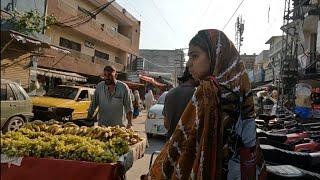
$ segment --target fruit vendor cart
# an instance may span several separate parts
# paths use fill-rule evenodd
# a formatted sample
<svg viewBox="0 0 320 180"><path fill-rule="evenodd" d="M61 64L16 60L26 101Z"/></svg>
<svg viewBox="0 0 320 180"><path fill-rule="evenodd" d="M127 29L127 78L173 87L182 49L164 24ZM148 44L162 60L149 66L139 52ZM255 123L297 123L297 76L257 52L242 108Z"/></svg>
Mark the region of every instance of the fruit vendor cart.
<svg viewBox="0 0 320 180"><path fill-rule="evenodd" d="M1 179L6 180L21 180L19 179L28 180L64 180L68 180L72 179L77 180L86 180L91 179L98 180L102 180L125 179L125 174L127 170L131 168L134 161L143 157L147 144L147 140L143 138L143 140L131 146L129 152L119 158L118 162L114 163L101 163L82 161L68 160L48 158L22 157L8 157L2 153L1 158Z"/></svg>

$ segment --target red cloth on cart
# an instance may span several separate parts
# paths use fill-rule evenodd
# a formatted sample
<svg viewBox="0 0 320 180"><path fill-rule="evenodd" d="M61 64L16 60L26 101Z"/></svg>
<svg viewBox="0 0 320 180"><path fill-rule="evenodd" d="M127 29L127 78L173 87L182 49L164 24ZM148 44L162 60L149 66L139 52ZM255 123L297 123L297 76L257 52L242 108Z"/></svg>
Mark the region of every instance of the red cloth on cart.
<svg viewBox="0 0 320 180"><path fill-rule="evenodd" d="M86 180L90 179L99 180L109 180L118 179L119 176L118 171L120 165L115 163L98 163L79 161L64 160L41 158L25 157L22 161L21 166L17 166L12 164L5 163L1 163L1 179L8 180Z"/></svg>

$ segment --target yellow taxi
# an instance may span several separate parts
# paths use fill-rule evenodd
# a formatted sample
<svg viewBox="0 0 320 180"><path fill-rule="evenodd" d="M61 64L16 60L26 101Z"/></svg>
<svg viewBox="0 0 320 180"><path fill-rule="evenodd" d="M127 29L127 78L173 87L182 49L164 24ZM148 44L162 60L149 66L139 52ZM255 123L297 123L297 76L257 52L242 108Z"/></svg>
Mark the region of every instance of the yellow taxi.
<svg viewBox="0 0 320 180"><path fill-rule="evenodd" d="M33 111L35 119L47 120L51 119L55 119L60 121L83 120L87 118L88 110L92 99L94 94L95 89L94 88L79 86L74 86L60 85L48 91L44 96L34 97L31 98L33 105Z"/></svg>

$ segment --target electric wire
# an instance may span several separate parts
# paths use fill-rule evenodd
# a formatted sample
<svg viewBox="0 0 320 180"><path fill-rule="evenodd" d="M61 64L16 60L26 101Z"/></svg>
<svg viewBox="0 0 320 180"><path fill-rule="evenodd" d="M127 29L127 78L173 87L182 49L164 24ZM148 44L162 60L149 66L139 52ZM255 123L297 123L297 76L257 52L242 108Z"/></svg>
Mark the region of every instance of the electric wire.
<svg viewBox="0 0 320 180"><path fill-rule="evenodd" d="M238 10L245 0L242 0L238 6L235 10L232 15L224 26L222 30L224 30L227 26L231 20L234 16L235 14Z"/></svg>
<svg viewBox="0 0 320 180"><path fill-rule="evenodd" d="M151 1L157 10L159 14L167 25L171 30L174 34L176 34L175 30L173 28L162 14L160 10L154 1L155 0L151 0Z"/></svg>

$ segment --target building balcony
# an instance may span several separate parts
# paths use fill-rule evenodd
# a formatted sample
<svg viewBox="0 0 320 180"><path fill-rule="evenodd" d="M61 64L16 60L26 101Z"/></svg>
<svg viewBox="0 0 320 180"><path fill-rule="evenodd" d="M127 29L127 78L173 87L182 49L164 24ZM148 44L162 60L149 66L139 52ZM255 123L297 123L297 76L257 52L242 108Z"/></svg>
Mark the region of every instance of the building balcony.
<svg viewBox="0 0 320 180"><path fill-rule="evenodd" d="M120 43L128 47L132 46L131 45L131 39L130 39L124 35L111 29L110 27L105 27L103 31L101 28L101 24L100 24L94 20L91 20L90 24L88 25L93 29L96 31L98 31L102 32L103 36L105 34L108 36L110 36L116 39L118 39L119 43Z"/></svg>
<svg viewBox="0 0 320 180"><path fill-rule="evenodd" d="M84 75L98 76L102 73L105 66L108 65L113 65L119 73L120 72L124 72L126 67L122 64L102 59L103 58L94 57L87 55L81 53L76 51L70 50L69 49L70 53L67 54L53 49L43 49L42 54L44 54L44 56L39 57L38 66L41 67L52 69L56 69L64 71L73 72L78 73Z"/></svg>
<svg viewBox="0 0 320 180"><path fill-rule="evenodd" d="M92 19L88 22L75 27L66 27L66 31L74 31L95 40L113 47L121 49L123 51L133 54L138 54L137 50L133 46L131 39L113 30L106 24L102 27L103 25L98 23L95 19ZM48 2L48 14L54 14L60 22L68 18L73 17L79 15L78 9L65 1L61 0L53 0ZM60 28L65 28L64 26Z"/></svg>

